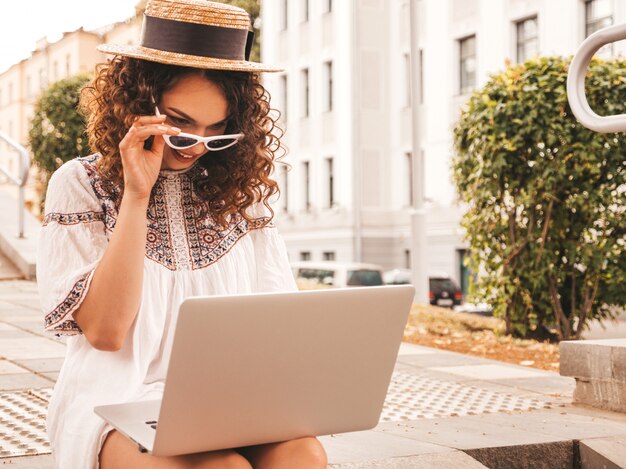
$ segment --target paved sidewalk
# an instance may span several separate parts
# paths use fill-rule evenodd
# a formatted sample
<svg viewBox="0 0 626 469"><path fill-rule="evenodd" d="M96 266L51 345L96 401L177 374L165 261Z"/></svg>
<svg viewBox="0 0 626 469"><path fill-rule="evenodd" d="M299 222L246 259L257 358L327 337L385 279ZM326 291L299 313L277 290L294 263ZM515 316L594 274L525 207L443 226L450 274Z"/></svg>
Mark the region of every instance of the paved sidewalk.
<svg viewBox="0 0 626 469"><path fill-rule="evenodd" d="M575 380L539 370L429 348L402 344L379 426L370 431L326 436L321 438L328 452L330 467L335 469L378 468L548 468L575 467L574 456L580 443L589 442L588 448L613 447L626 437L626 415L570 405ZM44 334L35 283L17 280L0 281L0 464L18 468L51 468L52 464L44 426L46 402L59 372L65 352L64 340Z"/></svg>

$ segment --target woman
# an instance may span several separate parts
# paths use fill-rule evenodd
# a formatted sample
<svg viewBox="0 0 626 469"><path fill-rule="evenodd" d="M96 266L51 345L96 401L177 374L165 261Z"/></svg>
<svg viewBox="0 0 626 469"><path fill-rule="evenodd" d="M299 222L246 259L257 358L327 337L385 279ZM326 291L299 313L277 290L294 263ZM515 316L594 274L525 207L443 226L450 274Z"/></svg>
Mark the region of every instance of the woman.
<svg viewBox="0 0 626 469"><path fill-rule="evenodd" d="M117 57L98 68L94 81L83 91L82 104L87 113L90 143L96 154L66 162L51 178L46 201L46 213L40 241L37 277L48 331L68 335L67 354L49 406L48 428L56 466L63 469L90 468L308 468L326 467L326 454L317 439L311 437L260 446L166 458L139 453L136 446L93 414L95 405L161 398L178 306L187 296L295 290L284 245L274 229L268 199L278 191L270 176L280 144L269 109L269 98L258 79L258 71L278 71L247 60L251 43L249 16L240 8L199 0L152 0L147 3L141 46L99 46Z"/></svg>

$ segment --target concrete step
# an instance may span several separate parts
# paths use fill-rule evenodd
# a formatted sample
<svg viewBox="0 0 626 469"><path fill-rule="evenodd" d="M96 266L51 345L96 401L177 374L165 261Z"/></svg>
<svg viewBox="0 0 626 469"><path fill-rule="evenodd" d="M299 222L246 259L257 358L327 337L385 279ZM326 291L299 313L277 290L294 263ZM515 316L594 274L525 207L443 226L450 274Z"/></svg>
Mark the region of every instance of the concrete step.
<svg viewBox="0 0 626 469"><path fill-rule="evenodd" d="M52 456L49 453L48 455L16 457L1 459L1 464L6 467L18 469L53 469L54 465Z"/></svg>
<svg viewBox="0 0 626 469"><path fill-rule="evenodd" d="M5 280L9 280L20 279L24 277L24 276L10 259L0 252L0 281Z"/></svg>
<svg viewBox="0 0 626 469"><path fill-rule="evenodd" d="M579 445L581 469L595 469L599 468L608 469L619 469L626 468L626 435L619 437L614 437L587 439L580 441Z"/></svg>
<svg viewBox="0 0 626 469"><path fill-rule="evenodd" d="M18 238L19 231L17 193L17 187L2 185L0 189L0 252L7 257L23 276L28 279L34 279L36 275L36 251L41 224L38 219L25 209L24 213L25 220L24 227L24 238Z"/></svg>

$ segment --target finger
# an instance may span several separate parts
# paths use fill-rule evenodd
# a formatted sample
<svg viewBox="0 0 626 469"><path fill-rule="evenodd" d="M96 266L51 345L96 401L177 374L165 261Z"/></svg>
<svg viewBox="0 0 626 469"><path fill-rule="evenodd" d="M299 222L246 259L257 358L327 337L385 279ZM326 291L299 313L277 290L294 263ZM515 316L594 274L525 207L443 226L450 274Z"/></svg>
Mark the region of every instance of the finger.
<svg viewBox="0 0 626 469"><path fill-rule="evenodd" d="M136 118L133 122L133 126L141 126L150 124L159 123L163 122L166 118L167 116L163 115L157 116L153 115L150 115L146 116L140 116Z"/></svg>
<svg viewBox="0 0 626 469"><path fill-rule="evenodd" d="M131 138L132 141L139 141L143 142L148 138L153 135L177 135L182 131L178 128L165 125L160 125L154 124L152 125L148 125L131 129L128 134Z"/></svg>
<svg viewBox="0 0 626 469"><path fill-rule="evenodd" d="M163 135L165 134L176 135L180 133L180 129L164 125L156 125L155 124L148 126L138 127L132 126L122 140L120 141L119 148L126 151L143 144L150 136L157 135Z"/></svg>
<svg viewBox="0 0 626 469"><path fill-rule="evenodd" d="M163 156L163 152L165 143L164 138L160 135L156 135L152 144L150 151L154 156L161 157Z"/></svg>

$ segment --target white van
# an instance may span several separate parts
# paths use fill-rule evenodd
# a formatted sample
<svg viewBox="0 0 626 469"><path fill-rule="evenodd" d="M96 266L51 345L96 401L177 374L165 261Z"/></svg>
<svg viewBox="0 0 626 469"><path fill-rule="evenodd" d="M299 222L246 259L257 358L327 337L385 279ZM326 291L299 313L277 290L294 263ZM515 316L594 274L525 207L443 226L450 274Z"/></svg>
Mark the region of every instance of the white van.
<svg viewBox="0 0 626 469"><path fill-rule="evenodd" d="M383 285L382 270L381 266L374 264L337 262L333 261L300 261L291 263L292 269L297 282L300 289L335 288L366 286L376 286Z"/></svg>

